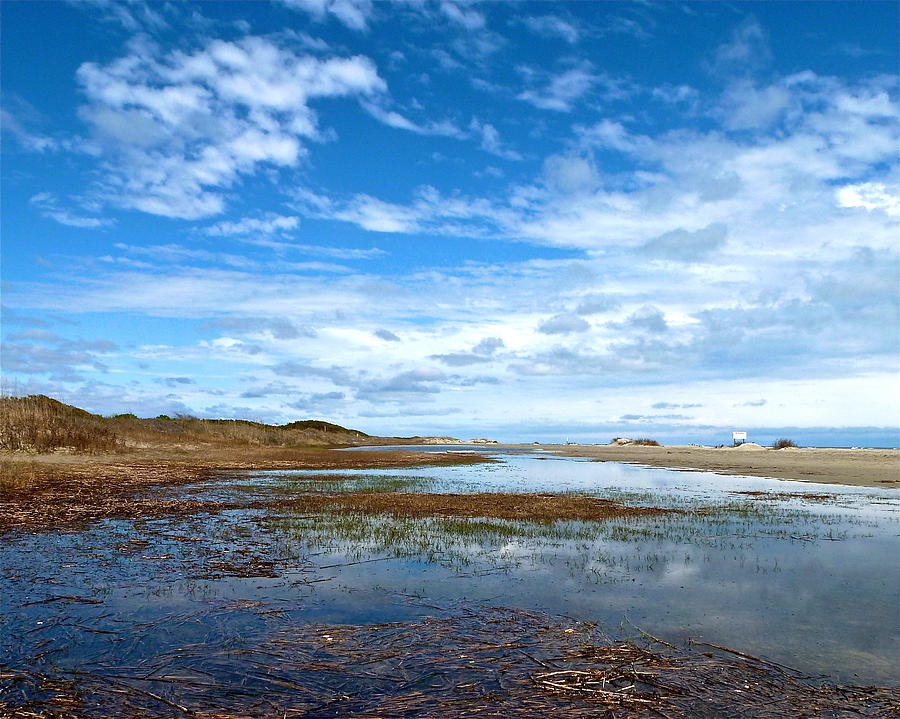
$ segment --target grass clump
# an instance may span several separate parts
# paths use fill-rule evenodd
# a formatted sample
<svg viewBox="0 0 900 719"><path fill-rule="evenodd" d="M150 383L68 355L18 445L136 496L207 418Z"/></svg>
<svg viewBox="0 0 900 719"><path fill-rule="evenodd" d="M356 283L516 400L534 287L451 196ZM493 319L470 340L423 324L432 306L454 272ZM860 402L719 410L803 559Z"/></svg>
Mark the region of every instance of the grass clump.
<svg viewBox="0 0 900 719"><path fill-rule="evenodd" d="M633 440L633 444L641 446L660 446L659 442L655 440L647 438L640 438Z"/></svg>
<svg viewBox="0 0 900 719"><path fill-rule="evenodd" d="M772 448L777 450L787 448L795 448L799 446L796 443L789 439L785 438L779 438L773 443Z"/></svg>

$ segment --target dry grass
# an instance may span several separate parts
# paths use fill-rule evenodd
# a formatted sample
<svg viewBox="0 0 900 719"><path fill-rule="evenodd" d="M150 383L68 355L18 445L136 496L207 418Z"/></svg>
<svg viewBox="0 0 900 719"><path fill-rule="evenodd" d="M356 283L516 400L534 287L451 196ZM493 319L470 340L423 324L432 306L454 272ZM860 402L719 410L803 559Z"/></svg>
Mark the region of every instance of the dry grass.
<svg viewBox="0 0 900 719"><path fill-rule="evenodd" d="M242 420L215 420L184 416L143 419L131 414L102 417L42 395L0 398L0 450L38 453L61 450L82 453L101 453L139 447L185 446L191 448L202 446L277 447L350 446L357 444L380 444L390 440L370 437L364 433L319 420L300 421L278 426Z"/></svg>
<svg viewBox="0 0 900 719"><path fill-rule="evenodd" d="M617 517L654 515L670 511L658 508L627 506L615 501L572 495L521 493L482 493L456 494L413 492L352 492L332 495L308 495L281 502L278 506L307 511L324 511L335 513L384 514L403 517L435 517L490 518L513 520L552 521L563 520L599 521Z"/></svg>
<svg viewBox="0 0 900 719"><path fill-rule="evenodd" d="M20 461L9 459L0 459L0 498L4 499L14 493L26 492L38 482L41 475L41 467L35 461Z"/></svg>
<svg viewBox="0 0 900 719"><path fill-rule="evenodd" d="M82 452L103 452L115 449L118 443L116 432L106 424L103 418L64 404L42 395L0 398L0 450L43 452L60 448L67 448Z"/></svg>

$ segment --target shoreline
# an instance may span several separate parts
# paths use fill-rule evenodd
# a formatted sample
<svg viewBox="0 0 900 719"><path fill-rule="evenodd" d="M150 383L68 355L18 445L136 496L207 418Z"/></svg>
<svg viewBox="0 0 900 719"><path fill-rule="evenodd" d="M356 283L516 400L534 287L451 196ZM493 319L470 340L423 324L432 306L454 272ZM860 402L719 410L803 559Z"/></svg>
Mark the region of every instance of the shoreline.
<svg viewBox="0 0 900 719"><path fill-rule="evenodd" d="M742 475L800 481L812 483L884 488L900 488L900 449L793 448L776 450L763 447L721 448L687 445L655 446L629 445L527 445L497 444L489 446L495 449L538 449L561 456L586 458L603 462L618 462L674 469L704 471L726 475Z"/></svg>
<svg viewBox="0 0 900 719"><path fill-rule="evenodd" d="M441 464L465 464L497 461L490 457L490 451L535 451L536 445L484 444L485 454L428 453L393 449L388 445L375 451L341 452L330 449L223 449L203 448L207 456L194 458L193 452L151 451L104 455L0 453L0 469L4 475L0 488L0 534L15 528L44 528L110 517L170 511L177 508L154 494L165 487L213 479L217 473L239 470L296 469L381 469ZM801 481L811 483L900 490L900 450L798 448L775 450L764 448L719 448L688 446L597 445L539 445L548 456L575 457L602 462L616 462L681 470L704 471L724 475L741 475ZM184 506L181 511L201 508Z"/></svg>

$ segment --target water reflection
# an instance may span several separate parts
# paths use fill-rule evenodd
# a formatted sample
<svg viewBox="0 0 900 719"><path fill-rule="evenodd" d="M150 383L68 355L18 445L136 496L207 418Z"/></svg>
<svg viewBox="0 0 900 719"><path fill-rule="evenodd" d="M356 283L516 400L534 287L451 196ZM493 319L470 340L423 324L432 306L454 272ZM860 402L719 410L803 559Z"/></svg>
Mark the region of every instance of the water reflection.
<svg viewBox="0 0 900 719"><path fill-rule="evenodd" d="M639 504L678 507L684 513L598 522L517 522L492 519L408 518L235 510L209 515L137 521L105 521L81 532L10 536L0 547L3 593L0 599L0 649L10 663L76 668L92 661L139 664L174 646L230 637L234 645L251 645L277 625L308 621L361 623L405 620L459 600L542 610L613 625L626 620L670 641L692 636L856 683L897 683L894 661L900 654L900 613L898 609L900 506L891 490L828 486L751 477L733 477L521 454L503 457L504 464L341 472L264 472L232 474L215 486L199 485L173 490L208 499L260 498L308 492L371 491L508 491L575 492ZM735 492L769 492L762 500Z"/></svg>

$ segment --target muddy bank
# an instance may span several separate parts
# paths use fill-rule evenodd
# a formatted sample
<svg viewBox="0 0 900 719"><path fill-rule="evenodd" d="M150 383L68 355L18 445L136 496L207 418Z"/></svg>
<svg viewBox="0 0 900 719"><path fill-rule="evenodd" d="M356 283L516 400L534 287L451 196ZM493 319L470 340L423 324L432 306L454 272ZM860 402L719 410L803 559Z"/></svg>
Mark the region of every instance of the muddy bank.
<svg viewBox="0 0 900 719"><path fill-rule="evenodd" d="M294 495L261 500L249 497L228 501L199 500L189 495L171 497L165 489L201 482L214 483L223 473L236 470L307 469L379 469L480 463L491 460L474 455L396 451L337 452L328 450L287 452L282 449L275 458L270 451L239 459L220 456L200 461L165 458L125 461L117 457L60 456L14 461L7 459L1 465L5 475L0 490L0 533L13 529L44 530L104 519L133 519L143 517L181 515L239 509L280 510L339 513L383 514L401 517L449 517L544 521L567 520L599 521L616 517L654 515L668 510L628 506L616 501L580 496L544 493L481 492L461 494L381 491L309 492L303 486L321 480L316 474L298 482Z"/></svg>
<svg viewBox="0 0 900 719"><path fill-rule="evenodd" d="M819 483L872 487L900 488L900 450L797 448L775 450L766 448L754 449L679 446L543 445L542 449L566 456L590 458L599 461L634 463L667 468L700 470L723 474L759 476ZM505 445L524 449L528 445Z"/></svg>
<svg viewBox="0 0 900 719"><path fill-rule="evenodd" d="M328 449L247 449L237 450L204 451L202 458L185 453L150 452L127 455L96 455L62 454L29 455L10 453L0 454L0 534L14 528L45 529L105 518L134 518L143 514L204 511L204 503L164 500L154 496L165 488L214 479L219 473L230 470L313 469L377 469L468 464L494 461L483 457L450 453L425 454L406 451L339 452Z"/></svg>

